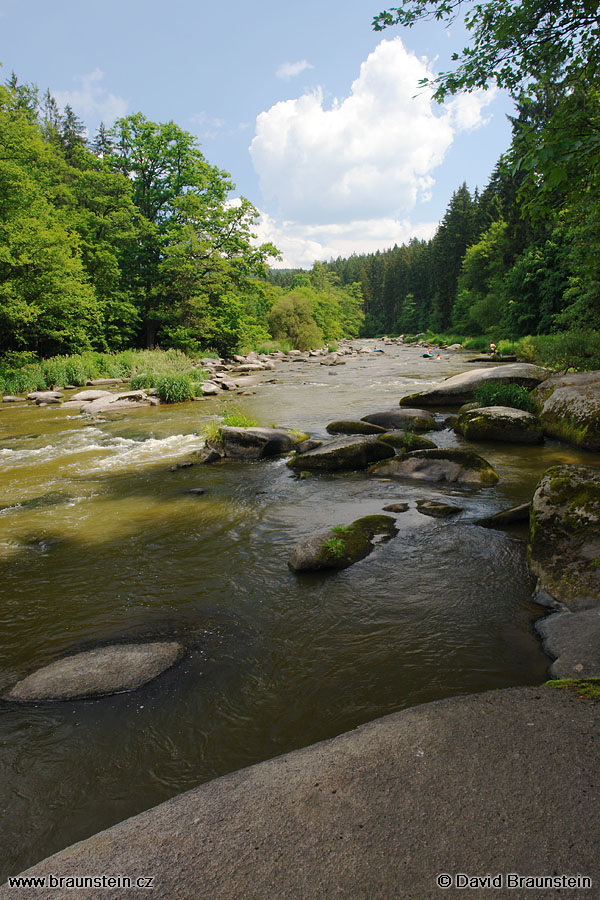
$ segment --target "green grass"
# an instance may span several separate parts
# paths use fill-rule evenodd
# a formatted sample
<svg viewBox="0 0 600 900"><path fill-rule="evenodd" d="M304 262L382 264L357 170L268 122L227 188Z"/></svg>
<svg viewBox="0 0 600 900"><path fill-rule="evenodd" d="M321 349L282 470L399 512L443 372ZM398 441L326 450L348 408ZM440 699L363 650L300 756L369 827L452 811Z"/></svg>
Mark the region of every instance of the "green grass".
<svg viewBox="0 0 600 900"><path fill-rule="evenodd" d="M489 381L476 386L473 395L474 401L485 407L490 406L506 406L521 409L527 411L532 411L533 405L529 391L525 387L514 384L505 384Z"/></svg>
<svg viewBox="0 0 600 900"><path fill-rule="evenodd" d="M221 442L221 429L224 427L254 427L258 426L258 422L235 407L223 413L219 418L208 423L203 429L206 442L217 444Z"/></svg>
<svg viewBox="0 0 600 900"><path fill-rule="evenodd" d="M576 679L568 678L551 680L545 683L548 686L571 691L586 699L600 701L600 677L592 677L588 678Z"/></svg>
<svg viewBox="0 0 600 900"><path fill-rule="evenodd" d="M344 557L345 553L345 543L341 538L333 536L324 541L323 545L323 549L327 551L335 557L340 558Z"/></svg>
<svg viewBox="0 0 600 900"><path fill-rule="evenodd" d="M151 376L173 376L186 375L190 381L203 381L207 374L193 367L193 360L179 350L127 350L112 354L90 351L69 356L58 356L39 361L31 360L31 354L14 354L0 363L0 393L22 394L37 390L49 389L55 386L63 387L69 384L77 387L85 385L87 381L100 378L117 378L130 379L142 375L147 378ZM157 385L148 383L146 387Z"/></svg>
<svg viewBox="0 0 600 900"><path fill-rule="evenodd" d="M279 352L286 353L293 348L291 342L284 340L270 340L268 341L262 341L252 345L246 345L241 348L240 353L242 355L246 355L252 351L262 354L268 355L275 352Z"/></svg>

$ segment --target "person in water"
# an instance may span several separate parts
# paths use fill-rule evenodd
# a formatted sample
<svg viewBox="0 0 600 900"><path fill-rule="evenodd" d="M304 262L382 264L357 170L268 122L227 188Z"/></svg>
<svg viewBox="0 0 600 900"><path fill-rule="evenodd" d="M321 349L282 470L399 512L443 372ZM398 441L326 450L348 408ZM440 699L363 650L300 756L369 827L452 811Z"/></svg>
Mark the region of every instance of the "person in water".
<svg viewBox="0 0 600 900"><path fill-rule="evenodd" d="M493 357L497 355L497 347L495 343L491 342L490 345L490 353Z"/></svg>

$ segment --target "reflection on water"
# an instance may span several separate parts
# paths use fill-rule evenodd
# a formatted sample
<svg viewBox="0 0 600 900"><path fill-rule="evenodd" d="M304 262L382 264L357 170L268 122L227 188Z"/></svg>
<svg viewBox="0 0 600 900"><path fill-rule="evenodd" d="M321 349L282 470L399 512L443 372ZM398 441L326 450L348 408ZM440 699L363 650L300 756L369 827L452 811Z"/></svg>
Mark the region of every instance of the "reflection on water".
<svg viewBox="0 0 600 900"><path fill-rule="evenodd" d="M279 461L174 469L172 465L203 445L203 426L227 406L236 405L263 424L289 425L325 438L327 422L396 406L400 396L465 367L460 357L437 364L420 359L416 350L395 348L382 357L353 360L331 372L315 363L282 364L275 383L261 385L253 395L120 413L115 419L93 422L53 407L0 410L0 564L2 568L0 690L35 668L68 653L109 642L175 636L188 648L183 663L140 691L95 701L19 707L5 702L0 707L0 779L5 793L4 876L100 829L212 777L335 734L394 710L449 695L544 680L547 663L530 624L542 611L530 604L531 584L518 531L511 535L474 526L473 519L528 499L543 469L556 462L600 463L600 457L553 444L538 448L475 445L502 476L499 485L479 491L386 481L355 474L298 479ZM409 510L397 516L398 536L358 564L337 574L297 576L286 567L291 547L301 536L381 510L390 502L408 502ZM416 511L418 499L447 499L463 511L450 521L434 520ZM434 434L439 445L460 445L451 431Z"/></svg>

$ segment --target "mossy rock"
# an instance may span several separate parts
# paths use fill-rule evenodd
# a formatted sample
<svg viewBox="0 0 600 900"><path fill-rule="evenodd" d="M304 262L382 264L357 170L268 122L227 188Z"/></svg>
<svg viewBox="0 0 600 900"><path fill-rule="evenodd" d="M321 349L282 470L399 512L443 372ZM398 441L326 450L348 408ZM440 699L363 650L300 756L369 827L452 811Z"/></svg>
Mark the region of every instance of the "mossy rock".
<svg viewBox="0 0 600 900"><path fill-rule="evenodd" d="M545 433L549 436L588 450L600 450L600 372L587 372L551 377L532 392L532 399Z"/></svg>
<svg viewBox="0 0 600 900"><path fill-rule="evenodd" d="M288 466L297 471L307 471L328 472L362 470L377 461L392 457L396 453L392 447L376 440L373 436L344 437L327 443L311 451L297 455L288 461Z"/></svg>
<svg viewBox="0 0 600 900"><path fill-rule="evenodd" d="M226 457L238 459L260 459L280 455L291 452L300 443L309 438L307 434L290 429L222 426L219 430L219 444Z"/></svg>
<svg viewBox="0 0 600 900"><path fill-rule="evenodd" d="M448 449L437 449L435 450L421 450L408 453L404 456L380 462L369 469L369 474L385 477L433 482L446 482L477 486L484 486L495 484L499 479L497 473L487 461L477 454L471 451Z"/></svg>
<svg viewBox="0 0 600 900"><path fill-rule="evenodd" d="M526 444L535 444L543 442L543 429L541 423L537 417L528 412L510 407L498 406L491 406L467 410L461 413L454 427L456 432L464 436L467 440L500 442Z"/></svg>
<svg viewBox="0 0 600 900"><path fill-rule="evenodd" d="M377 435L385 432L385 428L367 422L354 420L337 420L326 425L327 432L331 434L361 435Z"/></svg>
<svg viewBox="0 0 600 900"><path fill-rule="evenodd" d="M373 550L375 539L388 540L397 533L394 518L390 516L372 515L358 519L349 526L337 526L324 533L317 534L302 540L292 550L288 563L292 570L300 572L343 569L364 558Z"/></svg>
<svg viewBox="0 0 600 900"><path fill-rule="evenodd" d="M396 408L371 414L362 418L362 421L380 426L385 430L408 430L419 433L435 430L440 430L440 426L428 411L420 409L403 409Z"/></svg>
<svg viewBox="0 0 600 900"><path fill-rule="evenodd" d="M476 519L473 524L488 528L502 528L513 525L529 522L530 510L530 503L525 503L499 512L492 515Z"/></svg>
<svg viewBox="0 0 600 900"><path fill-rule="evenodd" d="M573 610L585 609L600 604L600 469L581 465L552 466L542 476L532 500L530 519L530 541L528 555L531 570L538 579L538 591L536 598L546 605Z"/></svg>
<svg viewBox="0 0 600 900"><path fill-rule="evenodd" d="M399 430L395 431L387 431L379 435L377 439L391 446L408 452L419 449L437 449L437 445L432 441L417 434L411 431Z"/></svg>

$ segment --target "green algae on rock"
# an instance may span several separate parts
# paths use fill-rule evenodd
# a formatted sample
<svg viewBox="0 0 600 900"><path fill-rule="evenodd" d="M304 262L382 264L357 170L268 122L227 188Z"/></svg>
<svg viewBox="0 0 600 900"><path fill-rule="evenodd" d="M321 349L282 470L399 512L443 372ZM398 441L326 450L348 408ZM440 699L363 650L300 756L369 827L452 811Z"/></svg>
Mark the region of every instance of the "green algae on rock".
<svg viewBox="0 0 600 900"><path fill-rule="evenodd" d="M364 421L350 420L338 420L329 423L326 427L327 432L331 434L364 435L378 435L385 432L385 428Z"/></svg>
<svg viewBox="0 0 600 900"><path fill-rule="evenodd" d="M390 458L395 455L394 448L377 440L372 436L351 436L324 443L319 447L291 458L286 465L299 472L304 470L326 472L359 470L367 467L377 461Z"/></svg>
<svg viewBox="0 0 600 900"><path fill-rule="evenodd" d="M393 447L406 451L411 451L419 449L437 449L437 445L432 441L420 435L408 430L399 430L395 431L384 431L384 433L378 435L377 439Z"/></svg>
<svg viewBox="0 0 600 900"><path fill-rule="evenodd" d="M596 701L600 701L600 677L593 677L591 678L583 678L579 679L571 678L567 678L550 680L545 683L547 686L570 691L585 699Z"/></svg>
<svg viewBox="0 0 600 900"><path fill-rule="evenodd" d="M581 465L552 466L542 476L532 500L530 520L530 539L528 554L530 569L538 579L536 600L544 605L575 610L590 608L600 603L600 469Z"/></svg>
<svg viewBox="0 0 600 900"><path fill-rule="evenodd" d="M300 541L293 549L288 562L289 567L295 571L315 571L331 569L343 569L364 558L373 550L376 538L389 539L397 533L394 517L379 515L371 515L359 519L348 526L337 526L324 533L314 535Z"/></svg>
<svg viewBox="0 0 600 900"><path fill-rule="evenodd" d="M548 379L532 392L532 400L546 434L587 450L600 450L600 372L585 372L552 377Z"/></svg>
<svg viewBox="0 0 600 900"><path fill-rule="evenodd" d="M464 436L467 440L480 441L489 441L528 444L535 444L543 442L543 429L541 423L537 417L528 412L510 407L498 406L492 406L466 410L460 414L454 428L456 432Z"/></svg>

